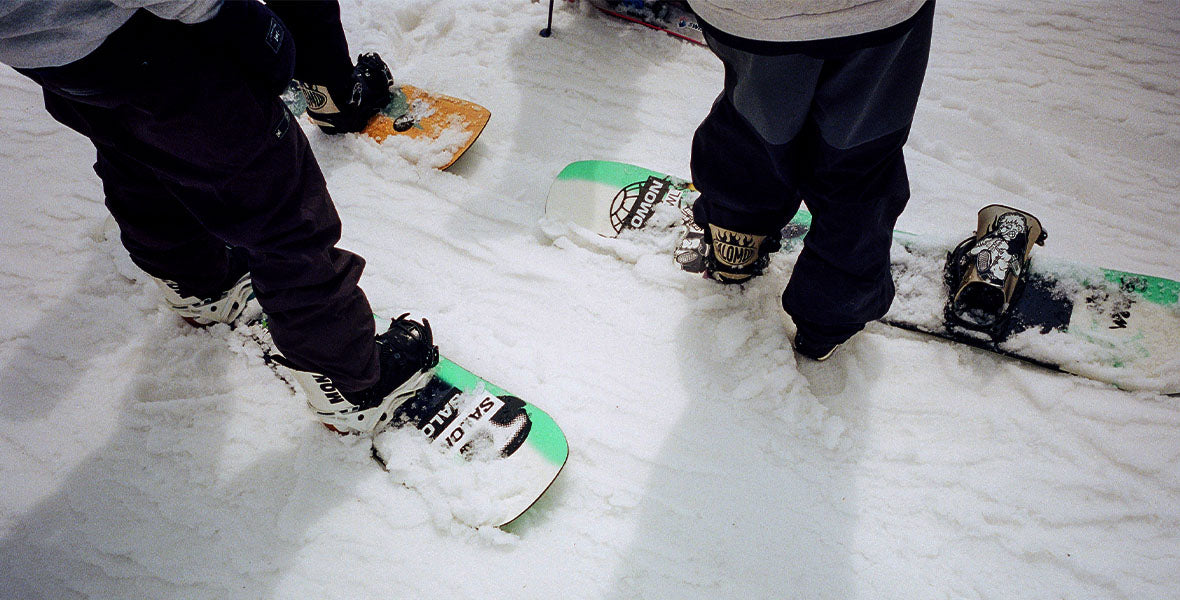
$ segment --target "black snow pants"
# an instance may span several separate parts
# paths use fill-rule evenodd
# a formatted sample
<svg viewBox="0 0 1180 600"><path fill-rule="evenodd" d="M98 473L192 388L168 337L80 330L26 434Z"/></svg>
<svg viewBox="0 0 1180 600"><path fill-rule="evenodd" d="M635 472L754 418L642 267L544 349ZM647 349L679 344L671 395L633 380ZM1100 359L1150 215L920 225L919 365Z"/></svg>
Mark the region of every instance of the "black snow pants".
<svg viewBox="0 0 1180 600"><path fill-rule="evenodd" d="M279 16L292 34L298 51L294 77L301 82L326 86L335 98L348 99L352 86L353 64L340 18L340 8L338 0L269 0L266 5Z"/></svg>
<svg viewBox="0 0 1180 600"><path fill-rule="evenodd" d="M893 226L909 199L909 185L902 150L911 126L929 52L934 4L932 0L907 21L888 29L856 36L810 42L768 43L736 38L705 24L706 40L725 66L724 89L694 136L691 161L693 181L703 194L695 206L695 221L748 233L775 236L805 201L814 219L782 299L784 308L811 340L838 343L886 313L894 296L889 257Z"/></svg>
<svg viewBox="0 0 1180 600"><path fill-rule="evenodd" d="M239 276L230 257L244 254L258 300L267 314L276 346L295 366L329 375L342 390L360 390L375 383L379 374L371 308L358 283L364 264L363 258L336 247L342 226L306 137L277 95L295 57L254 56L241 52L242 19L189 26L158 18L142 10L90 55L63 67L21 70L44 87L45 106L54 118L91 139L97 150L96 170L103 183L107 206L120 227L122 240L134 262L152 276L175 281L186 296L213 297L224 291ZM265 12L261 4L250 2L233 7Z"/></svg>

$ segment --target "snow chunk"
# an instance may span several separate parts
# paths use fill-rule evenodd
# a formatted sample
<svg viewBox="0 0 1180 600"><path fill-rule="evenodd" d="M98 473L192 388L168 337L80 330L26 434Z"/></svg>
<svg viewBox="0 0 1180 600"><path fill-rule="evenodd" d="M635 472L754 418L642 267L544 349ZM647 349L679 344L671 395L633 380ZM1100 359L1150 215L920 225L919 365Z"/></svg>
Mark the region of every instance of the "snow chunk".
<svg viewBox="0 0 1180 600"><path fill-rule="evenodd" d="M501 456L491 435L481 435L479 429L473 432L473 442L465 446L462 453L442 440L432 441L414 426L388 429L376 436L373 443L374 449L383 459L392 478L419 493L431 508L431 515L435 525L444 530L467 527L490 530L503 521L504 517L530 505L538 496L537 481L545 479L548 474L535 471L530 462L506 459ZM452 403L464 413L463 407L474 406L489 395L481 386L458 396ZM491 541L504 544L510 539L491 532L485 532Z"/></svg>

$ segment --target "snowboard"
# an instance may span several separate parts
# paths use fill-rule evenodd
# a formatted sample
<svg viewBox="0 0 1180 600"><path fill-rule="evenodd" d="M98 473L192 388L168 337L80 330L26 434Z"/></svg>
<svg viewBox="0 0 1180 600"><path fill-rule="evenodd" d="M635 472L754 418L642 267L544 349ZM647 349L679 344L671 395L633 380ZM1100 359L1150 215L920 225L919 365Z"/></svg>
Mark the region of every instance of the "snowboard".
<svg viewBox="0 0 1180 600"><path fill-rule="evenodd" d="M563 468L569 452L564 432L546 412L442 356L428 383L395 411L390 427L365 441L371 445L373 459L397 481L411 487L420 482L436 489L422 491L426 500L446 505L466 525L501 527L520 517L548 490ZM247 308L230 334L241 339L243 346L256 348L266 365L296 397L304 394L289 370L279 362L262 310L251 294ZM132 263L120 243L118 225L109 215L91 237L97 242L105 243L120 273L133 282L147 277ZM439 479L412 483L409 478L431 468L441 472ZM374 315L379 329L389 321ZM294 410L306 410L302 401L294 406Z"/></svg>
<svg viewBox="0 0 1180 600"><path fill-rule="evenodd" d="M379 143L392 139L416 140L427 146L423 156L437 157L438 168L444 170L450 167L466 152L480 135L490 119L491 112L482 106L466 100L431 92L409 85L402 85L394 90L393 99L369 124L363 131ZM306 112L307 104L303 91L294 82L281 97L297 118Z"/></svg>
<svg viewBox="0 0 1180 600"><path fill-rule="evenodd" d="M591 4L605 14L660 31L677 38L699 45L705 45L704 35L695 15L684 2L669 1L623 0L590 0Z"/></svg>
<svg viewBox="0 0 1180 600"><path fill-rule="evenodd" d="M893 306L882 321L895 327L933 335L1046 367L1114 385L1125 390L1144 390L1174 395L1180 392L1180 281L1042 257L1034 251L1025 290L1011 308L1011 315L1000 332L986 333L963 327L946 318L945 307L950 291L944 277L944 264L958 239L948 240L895 231L891 257L897 293ZM629 164L607 161L578 161L563 168L549 189L545 216L553 221L572 223L599 236L616 237L631 229L674 228L682 234L673 254L681 269L697 273L704 272L703 231L692 221L691 208L699 194L689 181ZM782 231L783 248L772 260L794 263L811 223L811 215L802 208Z"/></svg>
<svg viewBox="0 0 1180 600"><path fill-rule="evenodd" d="M425 498L442 503L463 504L451 511L463 515L463 523L475 526L503 527L520 517L551 487L568 458L568 443L561 429L547 413L441 355L429 382L395 411L389 427L371 438L373 458L396 478L407 475L407 464L447 472ZM275 359L277 353L267 329L265 315L235 329L261 349L264 362L296 394L302 393L288 369ZM388 321L374 315L380 325Z"/></svg>

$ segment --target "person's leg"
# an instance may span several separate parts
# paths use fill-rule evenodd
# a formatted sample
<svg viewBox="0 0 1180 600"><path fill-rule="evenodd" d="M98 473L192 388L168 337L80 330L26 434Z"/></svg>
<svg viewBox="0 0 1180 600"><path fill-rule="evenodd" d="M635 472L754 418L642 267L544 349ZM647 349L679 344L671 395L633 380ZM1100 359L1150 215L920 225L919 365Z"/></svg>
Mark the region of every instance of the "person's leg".
<svg viewBox="0 0 1180 600"><path fill-rule="evenodd" d="M794 152L790 143L779 145L769 144L746 121L725 95L716 100L709 114L698 128L693 138L691 168L694 185L702 194L694 205L694 215L698 224L704 227L711 223L730 229L763 235L776 235L798 208L796 175L791 169Z"/></svg>
<svg viewBox="0 0 1180 600"><path fill-rule="evenodd" d="M88 135L95 143L97 159L93 168L102 181L106 205L119 227L121 240L134 263L154 278L175 282L185 295L206 298L222 292L246 271L243 263L238 273L229 273L228 250L224 242L211 235L171 193L155 175L124 154L117 144L97 141L117 135L113 130L101 133L103 125L117 117L108 109L73 101L47 90L44 99L47 110L57 121Z"/></svg>
<svg viewBox="0 0 1180 600"><path fill-rule="evenodd" d="M889 256L894 226L910 195L902 150L911 126L929 52L933 9L932 2L906 23L890 41L867 47L854 47L826 55L812 110L815 131L808 148L807 176L800 181L800 191L813 216L812 227L782 298L784 307L798 325L800 334L819 347L840 344L870 321L886 314L894 295Z"/></svg>
<svg viewBox="0 0 1180 600"><path fill-rule="evenodd" d="M257 298L267 314L276 346L295 367L328 375L343 392L371 387L379 378L374 322L369 305L357 284L365 261L335 246L340 236L340 222L305 137L278 98L263 97L233 63L215 54L186 26L145 16L136 18L88 59L63 68L38 70L30 75L58 99L51 102L54 116L93 139L97 146L118 146L127 167L142 172L131 184L109 160L100 161L100 176L114 178L108 189L116 190L116 205L129 200L148 202L153 193L143 185L152 178L160 183L161 195L175 199L209 235L224 245L246 249ZM162 223L152 235L140 230L138 253L172 233ZM151 274L176 279L185 275L162 270ZM79 108L68 115L57 104ZM170 264L165 251L155 258ZM150 221L138 223L151 229Z"/></svg>
<svg viewBox="0 0 1180 600"><path fill-rule="evenodd" d="M341 21L339 1L334 0L272 0L266 4L283 20L293 37L297 50L295 77L298 81L326 86L337 98L347 98L352 86L353 63Z"/></svg>
<svg viewBox="0 0 1180 600"><path fill-rule="evenodd" d="M249 269L244 260L230 267L230 250L223 241L210 234L180 202L149 172L127 158L114 146L97 146L98 159L94 167L103 183L106 204L119 227L122 242L134 263L154 277L176 283L180 295L209 298L224 292Z"/></svg>
<svg viewBox="0 0 1180 600"><path fill-rule="evenodd" d="M813 217L810 229L783 294L783 306L795 322L801 336L812 343L822 346L833 346L841 343L863 328L864 324L884 315L892 301L894 291L889 258L893 227L908 198L908 183L901 154L905 133L897 133L851 149L834 150L821 140L815 139L816 157L812 164L815 174L803 188L804 200Z"/></svg>
<svg viewBox="0 0 1180 600"><path fill-rule="evenodd" d="M762 272L768 253L776 249L780 230L798 209L798 137L803 130L821 62L800 54L773 56L756 55L724 44L708 34L706 39L725 66L724 90L694 135L691 161L693 181L702 194L694 206L694 219L705 231L710 244L710 271L715 280L738 283Z"/></svg>
<svg viewBox="0 0 1180 600"><path fill-rule="evenodd" d="M340 17L340 6L336 0L273 0L267 4L283 21L291 32L297 49L295 76L307 101L309 118L325 132L331 134L362 131L377 113L386 107L393 98L391 72L376 52L359 55L355 67L352 62Z"/></svg>

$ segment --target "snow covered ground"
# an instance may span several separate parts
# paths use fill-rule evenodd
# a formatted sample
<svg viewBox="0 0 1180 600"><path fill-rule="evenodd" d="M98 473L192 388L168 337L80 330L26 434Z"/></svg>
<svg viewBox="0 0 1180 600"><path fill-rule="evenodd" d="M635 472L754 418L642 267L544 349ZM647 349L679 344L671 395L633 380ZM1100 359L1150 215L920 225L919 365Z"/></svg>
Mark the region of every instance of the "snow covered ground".
<svg viewBox="0 0 1180 600"><path fill-rule="evenodd" d="M611 256L545 234L539 223L549 182L571 160L602 157L687 175L690 135L720 87L720 65L707 50L602 17L584 3L558 3L554 38L539 38L546 5L519 0L345 2L344 15L353 51L380 50L400 81L480 102L495 115L477 145L447 173L411 163L415 150L309 133L344 221L344 245L370 261L363 284L376 310L392 316L408 309L430 318L444 354L546 409L566 430L573 451L563 475L535 508L506 532L473 529L374 467L364 447L342 444L225 329L192 330L159 306L155 286L125 277L128 270L95 235L105 215L89 143L45 115L35 86L7 68L0 75L0 598L871 598L1175 598L1180 585L1180 409L1175 398L1123 391L883 326L872 326L826 364L796 363L774 305L787 274L780 266L745 290L723 289L678 271L666 256L620 242ZM1042 253L1180 280L1180 15L1173 2L956 0L938 6L933 56L908 153L914 196L899 226L909 231L959 238L973 229L975 210L990 202L1008 203L1037 214L1052 234Z"/></svg>

